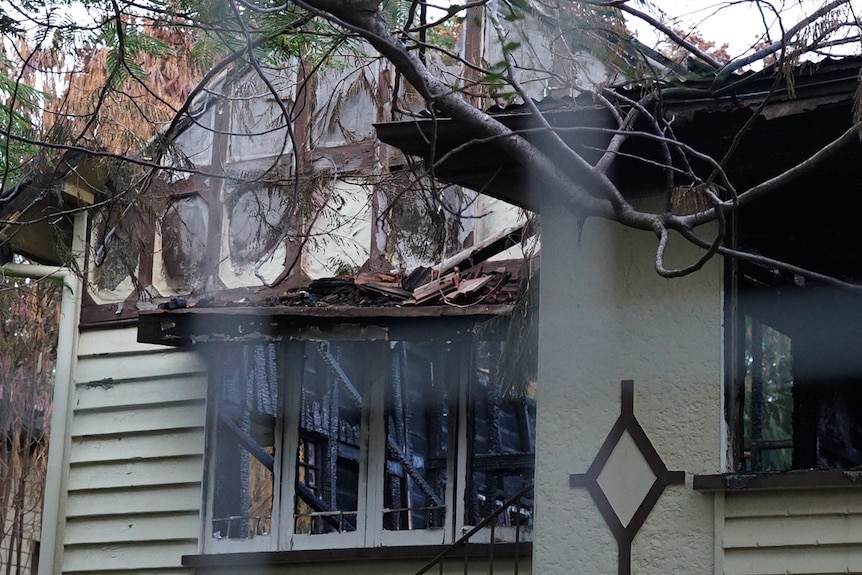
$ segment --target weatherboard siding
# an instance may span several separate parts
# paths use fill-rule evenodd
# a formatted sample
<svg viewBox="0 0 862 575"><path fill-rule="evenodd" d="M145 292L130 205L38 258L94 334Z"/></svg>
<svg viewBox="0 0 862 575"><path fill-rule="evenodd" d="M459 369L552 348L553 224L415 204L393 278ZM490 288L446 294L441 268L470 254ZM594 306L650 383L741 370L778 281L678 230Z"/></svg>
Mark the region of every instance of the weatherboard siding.
<svg viewBox="0 0 862 575"><path fill-rule="evenodd" d="M144 572L150 575L173 575L190 572L181 566L181 555L197 552L203 468L206 380L205 365L195 353L136 343L137 329L131 328L85 331L80 337L71 433L62 573L107 572L128 575Z"/></svg>
<svg viewBox="0 0 862 575"><path fill-rule="evenodd" d="M815 490L753 491L724 494L724 517L721 547L723 554L723 567L721 572L727 575L765 575L795 573L816 574L862 572L862 488L832 488Z"/></svg>

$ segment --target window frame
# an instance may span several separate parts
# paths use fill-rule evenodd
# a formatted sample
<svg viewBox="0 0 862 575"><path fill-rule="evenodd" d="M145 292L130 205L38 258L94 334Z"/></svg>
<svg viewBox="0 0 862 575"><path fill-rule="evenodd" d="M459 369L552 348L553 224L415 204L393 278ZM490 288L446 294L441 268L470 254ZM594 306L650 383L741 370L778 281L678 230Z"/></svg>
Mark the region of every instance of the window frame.
<svg viewBox="0 0 862 575"><path fill-rule="evenodd" d="M798 276L779 273L744 263L731 261L726 263L724 307L725 357L724 417L726 447L722 470L728 475L767 475L814 472L817 477L825 477L823 471L846 471L854 467L820 462L835 455L819 449L822 436L823 410L841 394L841 379L862 380L862 361L844 365L840 360L862 339L855 330L848 329L844 317L857 317L862 310L862 303L844 297L840 292L831 288L808 283ZM775 332L791 341L788 359L793 365L791 380L791 437L764 441L768 449L792 449L791 463L786 469L762 470L761 465L749 463L756 454L746 457L745 432L746 401L746 321L760 325L763 332ZM830 337L841 343L823 353L811 343ZM847 372L840 376L817 370L833 365L841 365ZM860 415L853 422L862 421Z"/></svg>
<svg viewBox="0 0 862 575"><path fill-rule="evenodd" d="M366 548L449 544L473 526L466 523L465 505L470 467L471 438L470 405L470 388L473 383L475 347L479 339L471 332L434 332L430 338L427 332L412 330L399 338L392 333L388 339L415 343L438 342L457 354L457 374L447 395L449 424L447 430L447 464L445 498L446 512L442 527L411 530L384 530L384 498L386 455L386 442L384 396L387 388L385 375L389 359L389 354L375 354L374 369L378 376L368 376L374 381L369 390L369 400L363 402L362 414L357 521L357 530L349 532L316 534L295 534L294 502L298 469L296 462L300 438L300 413L304 347L308 341L360 341L370 344L388 345L388 340L377 342L375 337L353 337L355 333L342 337L329 337L311 334L283 339L277 350L279 392L275 434L275 464L273 474L272 528L270 534L246 538L217 538L212 537L217 445L215 420L218 416L218 397L223 379L222 370L212 370L209 401L214 408L208 409L207 426L206 472L203 493L203 523L199 547L203 554L349 548ZM515 541L515 528L497 525L494 537L499 541ZM217 346L213 348L215 358L219 355ZM526 540L522 526L520 540Z"/></svg>
<svg viewBox="0 0 862 575"><path fill-rule="evenodd" d="M373 354L372 373L366 377L370 382L368 400L363 402L360 435L360 449L357 518L355 531L318 534L295 534L294 500L297 471L294 454L298 453L299 441L300 390L303 368L302 359L304 342L290 342L285 353L285 365L289 366L288 382L282 382L286 402L280 402L284 411L281 443L284 447L280 468L283 481L280 488L283 504L277 505L274 501L274 514L279 516L280 549L307 550L354 547L358 548L369 547L452 543L452 512L446 513L443 528L391 531L383 529L383 495L385 479L385 410L374 406L383 406L386 386L385 370L388 357L383 354ZM445 500L449 509L453 509L454 465L457 449L447 450L447 474ZM465 373L459 368L458 388L464 386ZM448 406L451 413L457 406L451 393ZM455 431L450 428L447 433L451 442Z"/></svg>

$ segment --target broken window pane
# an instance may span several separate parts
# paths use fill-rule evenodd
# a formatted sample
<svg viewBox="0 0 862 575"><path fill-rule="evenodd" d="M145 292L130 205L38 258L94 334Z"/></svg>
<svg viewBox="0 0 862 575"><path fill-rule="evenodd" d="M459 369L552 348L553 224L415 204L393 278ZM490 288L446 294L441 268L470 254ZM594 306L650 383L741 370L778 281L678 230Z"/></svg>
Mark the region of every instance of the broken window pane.
<svg viewBox="0 0 862 575"><path fill-rule="evenodd" d="M286 541L316 546L320 541L298 540L309 535L344 533L344 543L446 540L445 526L462 523L474 526L532 483L535 421L535 382L529 382L521 393L502 391L513 386L500 380L502 344L481 342L477 348L468 341L309 341L288 343L278 354L276 344L221 347L217 365L222 383L214 402L217 446L212 483L212 533L215 538L248 538L271 532L273 509L273 470L277 464L292 484L282 486L281 499L292 519ZM291 390L287 399L289 428L279 427L278 435L292 446L288 461L280 461L275 449L278 385L275 365L277 359L297 358L288 366L295 377L281 383ZM499 516L495 524L529 527L532 520L532 493L528 493ZM466 459L467 465L457 477L451 463ZM460 437L465 458L454 450ZM458 399L467 397L467 404L456 409ZM457 430L459 420L467 423L467 430ZM457 486L465 498L454 501ZM454 502L457 515L448 516Z"/></svg>
<svg viewBox="0 0 862 575"><path fill-rule="evenodd" d="M122 221L115 221L108 212L99 213L94 217L93 226L95 236L93 260L94 265L91 271L91 284L99 291L109 292L124 287L124 282L128 284L127 290L131 291L131 277L137 272L138 260L142 247L136 231L146 227L139 210L132 209L123 214Z"/></svg>
<svg viewBox="0 0 862 575"><path fill-rule="evenodd" d="M420 345L394 341L390 347L390 375L387 383L385 405L386 461L386 474L384 484L384 530L410 530L442 527L445 519L445 505L448 437L448 390L453 379L457 383L457 361L453 361L444 345Z"/></svg>
<svg viewBox="0 0 862 575"><path fill-rule="evenodd" d="M237 273L241 273L245 266L255 263L274 246L282 231L282 227L290 223L290 205L282 189L276 188L265 188L261 189L247 189L237 192L232 201L229 210L229 246L232 265Z"/></svg>
<svg viewBox="0 0 862 575"><path fill-rule="evenodd" d="M368 379L363 369L367 351L358 343L310 342L305 345L305 356L301 386L300 422L295 505L295 534L310 534L355 531L357 527L359 495L360 439L361 435L363 398L367 396Z"/></svg>
<svg viewBox="0 0 862 575"><path fill-rule="evenodd" d="M222 384L217 401L216 443L217 447L213 503L212 534L214 538L250 538L271 533L272 523L273 489L273 474L275 450L275 425L278 401L278 383L276 367L276 347L273 343L226 348L221 355Z"/></svg>
<svg viewBox="0 0 862 575"><path fill-rule="evenodd" d="M862 370L862 336L858 327L862 304L859 299L838 290L797 281L797 277L739 263L739 285L729 293L729 312L736 313L728 359L732 387L729 396L728 422L734 433L734 471L779 471L791 469L851 469L862 466L862 395L858 392Z"/></svg>
<svg viewBox="0 0 862 575"><path fill-rule="evenodd" d="M465 516L465 524L476 525L533 481L536 409L535 382L529 382L521 392L503 392L498 370L501 358L501 344L497 342L481 342L476 353L476 371L469 402L471 429L467 431L471 438ZM532 494L528 493L517 506L499 516L497 524L528 526L532 521Z"/></svg>
<svg viewBox="0 0 862 575"><path fill-rule="evenodd" d="M163 263L167 278L173 289L183 290L192 288L202 280L204 272L203 268L206 258L209 216L207 204L200 195L194 194L173 200L164 215L161 226Z"/></svg>
<svg viewBox="0 0 862 575"><path fill-rule="evenodd" d="M743 421L744 427L744 449L749 471L777 471L791 468L793 453L793 367L791 341L789 337L751 317L745 316L745 405Z"/></svg>

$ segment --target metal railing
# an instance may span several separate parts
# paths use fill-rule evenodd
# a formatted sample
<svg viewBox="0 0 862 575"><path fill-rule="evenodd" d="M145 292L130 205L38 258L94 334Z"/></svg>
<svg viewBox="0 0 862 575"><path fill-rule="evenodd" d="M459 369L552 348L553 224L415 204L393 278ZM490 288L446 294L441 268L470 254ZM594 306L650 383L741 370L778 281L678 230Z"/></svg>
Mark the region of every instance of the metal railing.
<svg viewBox="0 0 862 575"><path fill-rule="evenodd" d="M470 563L469 554L470 538L487 528L489 529L490 542L487 546L488 575L493 575L495 564L495 530L497 522L497 518L505 512L514 509L514 520L511 524L514 528L514 553L512 557L512 575L519 575L521 533L524 526L521 521L523 507L522 499L533 490L533 484L530 483L502 504L490 514L456 541L444 549L414 574L423 575L435 567L438 567L440 575L444 572L444 561L455 551L464 546L463 561L463 573L467 575Z"/></svg>

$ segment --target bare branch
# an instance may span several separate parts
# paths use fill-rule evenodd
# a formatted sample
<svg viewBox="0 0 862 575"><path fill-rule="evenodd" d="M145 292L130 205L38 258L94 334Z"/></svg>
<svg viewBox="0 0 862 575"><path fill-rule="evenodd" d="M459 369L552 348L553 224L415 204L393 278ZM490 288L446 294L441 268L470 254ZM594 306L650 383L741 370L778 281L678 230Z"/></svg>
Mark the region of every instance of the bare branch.
<svg viewBox="0 0 862 575"><path fill-rule="evenodd" d="M588 4L615 7L644 21L663 33L675 43L716 70L721 69L725 64L717 60L684 38L671 28L665 25L655 18L646 13L631 7L627 2L621 2L617 0L582 0Z"/></svg>
<svg viewBox="0 0 862 575"><path fill-rule="evenodd" d="M850 2L850 0L833 0L811 14L783 33L782 38L748 56L734 60L723 66L718 73L718 78L725 78L734 72L745 66L761 60L785 48L790 42L792 38L804 28L835 9Z"/></svg>

